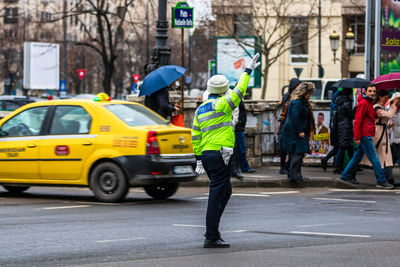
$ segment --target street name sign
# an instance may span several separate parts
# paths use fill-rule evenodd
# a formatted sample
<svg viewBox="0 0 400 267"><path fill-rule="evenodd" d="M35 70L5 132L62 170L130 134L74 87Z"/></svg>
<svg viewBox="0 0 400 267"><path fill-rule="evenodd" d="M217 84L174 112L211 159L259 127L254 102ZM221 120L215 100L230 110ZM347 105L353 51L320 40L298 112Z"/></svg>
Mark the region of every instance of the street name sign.
<svg viewBox="0 0 400 267"><path fill-rule="evenodd" d="M172 8L172 28L193 28L193 8L189 7L189 5L185 2L178 2L176 6Z"/></svg>

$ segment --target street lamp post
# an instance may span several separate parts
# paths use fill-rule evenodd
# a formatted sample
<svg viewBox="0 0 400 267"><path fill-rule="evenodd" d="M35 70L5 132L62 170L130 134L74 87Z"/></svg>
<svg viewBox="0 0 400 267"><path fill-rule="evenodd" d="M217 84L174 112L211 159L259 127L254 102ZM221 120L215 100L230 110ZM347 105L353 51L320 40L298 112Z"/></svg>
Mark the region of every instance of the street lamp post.
<svg viewBox="0 0 400 267"><path fill-rule="evenodd" d="M336 53L339 47L340 35L334 30L332 34L329 36L331 48L334 57L333 60L335 65L337 60L341 62L341 73L343 79L343 68L344 54L342 51L342 55L341 59L340 59L336 57ZM355 36L350 27L348 31L345 35L345 47L348 54L352 54L350 53L354 50L355 44Z"/></svg>
<svg viewBox="0 0 400 267"><path fill-rule="evenodd" d="M170 61L171 49L167 46L168 32L168 23L166 15L167 4L167 0L158 0L158 19L156 23L156 35L155 39L156 43L153 49L153 54L151 58L151 63L147 65L145 71L147 75L149 73L160 66L165 65L169 65Z"/></svg>
<svg viewBox="0 0 400 267"><path fill-rule="evenodd" d="M334 65L336 62L336 53L338 49L339 45L339 41L340 37L338 33L334 30L332 34L329 36L331 48L332 51L334 56Z"/></svg>

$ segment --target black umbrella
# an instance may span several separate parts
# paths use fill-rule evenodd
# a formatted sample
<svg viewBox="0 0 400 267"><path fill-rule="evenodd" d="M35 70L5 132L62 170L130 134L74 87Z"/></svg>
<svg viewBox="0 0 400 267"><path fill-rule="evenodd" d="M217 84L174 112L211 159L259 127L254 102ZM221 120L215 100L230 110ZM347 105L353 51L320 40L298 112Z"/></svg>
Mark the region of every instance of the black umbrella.
<svg viewBox="0 0 400 267"><path fill-rule="evenodd" d="M344 80L340 80L338 81L331 86L333 88L339 88L339 86L340 88L339 83Z"/></svg>
<svg viewBox="0 0 400 267"><path fill-rule="evenodd" d="M351 78L347 79L341 80L331 86L338 88L338 87L345 88L363 88L367 86L371 83L369 80L358 78Z"/></svg>

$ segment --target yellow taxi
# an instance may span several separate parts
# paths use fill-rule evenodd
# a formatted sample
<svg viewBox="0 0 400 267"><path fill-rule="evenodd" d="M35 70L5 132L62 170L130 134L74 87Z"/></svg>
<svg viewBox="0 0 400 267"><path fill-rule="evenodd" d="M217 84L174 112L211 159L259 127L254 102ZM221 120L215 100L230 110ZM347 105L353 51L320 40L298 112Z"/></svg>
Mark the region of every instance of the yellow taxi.
<svg viewBox="0 0 400 267"><path fill-rule="evenodd" d="M94 99L74 99L56 100L27 104L0 120L0 185L10 192L20 193L35 185L70 186L88 186L99 201L114 202L122 200L126 195L130 187L144 187L147 194L156 199L164 199L173 195L181 182L194 180L198 175L194 172L196 160L192 150L190 129L174 126L156 113L137 103L133 102L112 100L104 93L99 95Z"/></svg>

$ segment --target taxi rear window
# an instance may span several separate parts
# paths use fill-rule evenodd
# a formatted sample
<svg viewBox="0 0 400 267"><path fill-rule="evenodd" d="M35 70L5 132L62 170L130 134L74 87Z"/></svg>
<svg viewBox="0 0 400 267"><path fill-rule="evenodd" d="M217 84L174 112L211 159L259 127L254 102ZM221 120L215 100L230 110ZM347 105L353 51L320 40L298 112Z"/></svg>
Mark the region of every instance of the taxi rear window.
<svg viewBox="0 0 400 267"><path fill-rule="evenodd" d="M103 106L106 108L118 117L123 121L130 126L140 126L153 125L168 124L168 122L159 117L155 114L147 109L141 106L133 104L112 104Z"/></svg>

